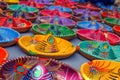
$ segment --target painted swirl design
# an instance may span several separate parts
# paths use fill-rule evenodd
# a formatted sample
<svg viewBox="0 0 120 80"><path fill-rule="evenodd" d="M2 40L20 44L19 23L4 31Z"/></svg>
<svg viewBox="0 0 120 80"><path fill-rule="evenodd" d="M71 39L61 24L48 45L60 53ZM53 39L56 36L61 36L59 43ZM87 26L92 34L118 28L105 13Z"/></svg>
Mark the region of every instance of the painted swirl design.
<svg viewBox="0 0 120 80"><path fill-rule="evenodd" d="M120 80L120 63L119 62L109 61L105 60L107 61L101 60L94 60L94 61L84 64L84 66L80 67L83 69L83 73L81 74L84 74L84 78L88 80Z"/></svg>
<svg viewBox="0 0 120 80"><path fill-rule="evenodd" d="M80 74L70 67L56 60L50 59L42 59L38 57L27 56L25 57L21 57L16 59L10 60L5 63L1 66L0 67L0 80L83 80L80 75Z"/></svg>

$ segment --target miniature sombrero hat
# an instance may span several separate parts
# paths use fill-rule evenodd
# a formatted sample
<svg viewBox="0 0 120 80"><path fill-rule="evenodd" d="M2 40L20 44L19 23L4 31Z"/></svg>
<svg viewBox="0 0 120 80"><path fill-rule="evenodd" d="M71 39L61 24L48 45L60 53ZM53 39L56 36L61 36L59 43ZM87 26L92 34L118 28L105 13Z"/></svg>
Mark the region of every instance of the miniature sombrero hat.
<svg viewBox="0 0 120 80"><path fill-rule="evenodd" d="M94 60L90 62L83 63L80 68L80 71L82 75L85 80L120 80L120 75L119 77L120 69L120 62L118 62L107 60Z"/></svg>
<svg viewBox="0 0 120 80"><path fill-rule="evenodd" d="M119 45L113 46L108 43L109 42L105 42L91 41L83 41L79 43L79 44L80 49L79 50L81 54L82 55L91 60L97 59L108 60L120 61L120 55L119 57L120 50L120 46Z"/></svg>
<svg viewBox="0 0 120 80"><path fill-rule="evenodd" d="M0 79L4 80L5 79L23 80L53 80L55 79L60 80L62 78L64 80L83 80L83 79L80 74L81 73L79 73L75 70L69 66L65 64L63 64L63 63L56 60L50 59L44 59L37 57L30 56L26 56L24 57L19 57L15 59L12 59L7 61L2 65L0 67Z"/></svg>
<svg viewBox="0 0 120 80"><path fill-rule="evenodd" d="M49 34L47 35L43 35L27 36L23 36L19 39L18 43L21 48L29 55L38 56L43 57L60 59L68 57L72 55L72 53L73 55L76 49L73 45L73 44L66 40L52 36L53 35Z"/></svg>

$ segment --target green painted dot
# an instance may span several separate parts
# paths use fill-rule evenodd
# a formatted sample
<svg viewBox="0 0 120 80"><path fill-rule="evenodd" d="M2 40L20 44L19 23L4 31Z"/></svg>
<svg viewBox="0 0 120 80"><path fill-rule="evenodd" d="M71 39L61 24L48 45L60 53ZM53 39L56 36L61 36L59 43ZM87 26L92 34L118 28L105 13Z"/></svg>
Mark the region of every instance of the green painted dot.
<svg viewBox="0 0 120 80"><path fill-rule="evenodd" d="M73 44L72 47L75 47Z"/></svg>
<svg viewBox="0 0 120 80"><path fill-rule="evenodd" d="M17 71L22 72L24 72L24 68L22 66L18 66L17 69Z"/></svg>
<svg viewBox="0 0 120 80"><path fill-rule="evenodd" d="M12 22L12 21L11 17L8 21L8 22Z"/></svg>
<svg viewBox="0 0 120 80"><path fill-rule="evenodd" d="M33 38L34 38L34 35L30 36Z"/></svg>
<svg viewBox="0 0 120 80"><path fill-rule="evenodd" d="M38 53L32 52L34 51L29 50L30 55L34 55Z"/></svg>
<svg viewBox="0 0 120 80"><path fill-rule="evenodd" d="M52 44L54 41L53 37L50 37L49 39L49 43Z"/></svg>
<svg viewBox="0 0 120 80"><path fill-rule="evenodd" d="M42 73L41 70L38 69L34 71L34 76L36 77L40 77Z"/></svg>
<svg viewBox="0 0 120 80"><path fill-rule="evenodd" d="M56 16L55 21L58 21L58 17L57 18Z"/></svg>

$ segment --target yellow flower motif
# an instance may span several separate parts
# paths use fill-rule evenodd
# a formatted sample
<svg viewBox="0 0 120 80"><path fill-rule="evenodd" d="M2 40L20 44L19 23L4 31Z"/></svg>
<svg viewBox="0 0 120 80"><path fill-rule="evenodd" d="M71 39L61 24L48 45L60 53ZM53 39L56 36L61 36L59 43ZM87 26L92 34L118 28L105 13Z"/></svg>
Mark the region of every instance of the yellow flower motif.
<svg viewBox="0 0 120 80"><path fill-rule="evenodd" d="M109 47L106 45L104 45L104 49L107 49Z"/></svg>

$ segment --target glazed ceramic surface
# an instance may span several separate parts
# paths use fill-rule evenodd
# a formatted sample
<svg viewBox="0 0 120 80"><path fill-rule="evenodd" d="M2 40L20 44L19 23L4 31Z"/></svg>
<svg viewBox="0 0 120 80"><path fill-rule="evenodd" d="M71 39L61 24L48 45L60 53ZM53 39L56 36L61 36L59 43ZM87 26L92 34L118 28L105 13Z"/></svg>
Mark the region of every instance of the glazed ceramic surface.
<svg viewBox="0 0 120 80"><path fill-rule="evenodd" d="M60 12L57 10L41 10L40 13L41 15L46 16L59 16L67 18L70 18L71 16L71 14L64 12Z"/></svg>
<svg viewBox="0 0 120 80"><path fill-rule="evenodd" d="M4 2L16 4L17 3L19 3L19 0L3 0Z"/></svg>
<svg viewBox="0 0 120 80"><path fill-rule="evenodd" d="M32 30L37 33L40 34L49 34L50 33L55 36L63 38L68 37L72 37L72 39L74 35L75 37L76 33L75 31L68 28L64 26L60 26L51 24L39 24L41 25L36 25L32 27Z"/></svg>
<svg viewBox="0 0 120 80"><path fill-rule="evenodd" d="M77 26L81 28L89 29L93 29L98 30L99 29L103 30L112 31L112 28L108 25L101 23L100 23L96 21L81 21L77 23Z"/></svg>
<svg viewBox="0 0 120 80"><path fill-rule="evenodd" d="M3 49L5 48L0 47L0 65L7 60L8 56L8 54L7 50Z"/></svg>
<svg viewBox="0 0 120 80"><path fill-rule="evenodd" d="M54 24L59 25L67 26L67 27L71 26L75 26L76 25L75 21L74 21L71 19L57 16L52 17L48 16L41 16L43 17L39 17L38 20L39 22L46 23Z"/></svg>
<svg viewBox="0 0 120 80"><path fill-rule="evenodd" d="M65 12L72 13L72 9L60 6L50 6L46 9L53 10L55 10L56 9L62 12Z"/></svg>
<svg viewBox="0 0 120 80"><path fill-rule="evenodd" d="M114 26L115 25L120 25L120 19L114 18L105 18L105 22L110 25Z"/></svg>
<svg viewBox="0 0 120 80"><path fill-rule="evenodd" d="M21 29L27 29L25 28L30 29L32 27L32 23L31 22L26 20L22 18L18 18L6 17L1 17L0 19L2 22L1 21L0 26L2 26L14 29L18 31Z"/></svg>
<svg viewBox="0 0 120 80"><path fill-rule="evenodd" d="M35 56L45 57L60 59L68 57L72 55L72 53L73 55L76 49L74 45L68 41L65 40L60 38L55 37L49 34L47 35L42 35L28 36L24 36L19 39L18 43L19 45L27 54Z"/></svg>
<svg viewBox="0 0 120 80"><path fill-rule="evenodd" d="M37 7L35 8L41 9L45 8L45 5L43 4L38 3L33 0L29 0L27 1L20 1L19 4L24 4L28 6Z"/></svg>
<svg viewBox="0 0 120 80"><path fill-rule="evenodd" d="M120 41L120 37L112 33L105 31L98 30L88 29L79 29L77 32L79 38L83 40L89 40L102 41L107 41L111 44L114 45L119 43Z"/></svg>
<svg viewBox="0 0 120 80"><path fill-rule="evenodd" d="M80 15L78 14L82 15L86 13L87 15L87 13L91 16L100 16L100 13L97 11L91 11L88 9L75 9L74 11L76 15Z"/></svg>
<svg viewBox="0 0 120 80"><path fill-rule="evenodd" d="M19 9L25 12L35 13L33 12L37 13L39 10L36 8L24 5L25 4L21 5L13 4L15 5L10 5L9 4L8 9L15 11Z"/></svg>
<svg viewBox="0 0 120 80"><path fill-rule="evenodd" d="M75 9L77 7L75 5L77 4L74 2L69 1L71 0L56 0L55 3L55 5L59 5L70 8Z"/></svg>
<svg viewBox="0 0 120 80"><path fill-rule="evenodd" d="M17 38L20 38L20 34L14 30L13 30L9 28L5 28L5 27L0 27L0 46L3 46L4 44L9 44L10 42L14 42ZM3 45L2 44L3 44Z"/></svg>
<svg viewBox="0 0 120 80"><path fill-rule="evenodd" d="M87 9L95 11L100 11L101 10L98 6L94 5L93 5L90 3L79 3L78 7L82 9Z"/></svg>
<svg viewBox="0 0 120 80"><path fill-rule="evenodd" d="M104 17L115 18L120 18L120 14L119 11L115 10L111 11L103 11L101 15Z"/></svg>
<svg viewBox="0 0 120 80"><path fill-rule="evenodd" d="M33 0L36 2L42 4L48 5L52 5L54 1L55 0Z"/></svg>
<svg viewBox="0 0 120 80"><path fill-rule="evenodd" d="M42 59L38 57L33 57L27 56L25 57L20 57L15 59L9 60L2 65L0 69L0 73L3 73L1 74L0 75L0 79L9 79L13 80L11 79L18 80L56 80L54 79L59 80L83 80L83 79L80 75L80 73L79 73L72 68L67 65L60 62L56 60L50 59Z"/></svg>
<svg viewBox="0 0 120 80"><path fill-rule="evenodd" d="M113 27L113 31L118 35L120 36L120 26L117 26L117 25Z"/></svg>
<svg viewBox="0 0 120 80"><path fill-rule="evenodd" d="M88 55L84 57L89 57L87 56L92 57L94 58L89 60L91 60L95 59L110 60L120 61L120 55L119 57L120 50L120 46L119 45L113 46L108 43L109 42L105 42L91 41L83 41L79 43L80 48L79 52L80 50L80 53Z"/></svg>
<svg viewBox="0 0 120 80"><path fill-rule="evenodd" d="M88 9L75 9L74 11L73 9L74 17L80 20L85 21L92 20L93 17L95 19L93 20L101 21L101 14L97 11L91 11ZM78 21L78 20L77 19L77 21Z"/></svg>
<svg viewBox="0 0 120 80"><path fill-rule="evenodd" d="M4 10L6 9L8 5L7 4L6 2L0 1L0 8Z"/></svg>
<svg viewBox="0 0 120 80"><path fill-rule="evenodd" d="M17 18L21 18L21 17L26 19L27 20L34 22L37 18L37 15L35 13L31 13L25 12L21 10L12 11L10 10L3 10L5 11L1 12L1 16L4 17L9 17L9 16Z"/></svg>
<svg viewBox="0 0 120 80"><path fill-rule="evenodd" d="M85 80L120 80L119 72L120 70L120 63L118 62L106 60L96 60L82 64L81 68L80 66L80 71Z"/></svg>

